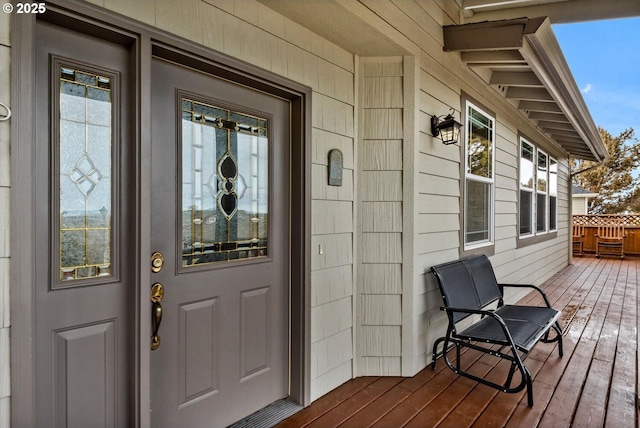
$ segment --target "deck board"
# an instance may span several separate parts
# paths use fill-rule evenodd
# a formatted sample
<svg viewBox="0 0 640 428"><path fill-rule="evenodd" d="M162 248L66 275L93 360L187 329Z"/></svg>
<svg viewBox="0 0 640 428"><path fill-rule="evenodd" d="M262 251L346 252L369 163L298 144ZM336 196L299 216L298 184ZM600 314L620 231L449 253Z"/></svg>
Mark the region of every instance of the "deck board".
<svg viewBox="0 0 640 428"><path fill-rule="evenodd" d="M526 390L513 394L504 393L455 374L439 359L435 371L429 366L412 378L368 377L351 380L318 400L308 407L277 425L278 428L295 427L351 428L378 427L514 427L638 427L638 375L639 365L637 347L640 322L638 307L640 300L637 281L640 259L595 258L589 256L575 259L574 264L564 269L542 285L553 307L563 311L560 320L564 338L564 357L559 357L556 343L538 344L524 360L533 377L534 407L526 406ZM494 381L502 381L508 370L507 363L469 349L461 354L461 364L476 373ZM541 304L541 298L533 292L520 299L520 304Z"/></svg>

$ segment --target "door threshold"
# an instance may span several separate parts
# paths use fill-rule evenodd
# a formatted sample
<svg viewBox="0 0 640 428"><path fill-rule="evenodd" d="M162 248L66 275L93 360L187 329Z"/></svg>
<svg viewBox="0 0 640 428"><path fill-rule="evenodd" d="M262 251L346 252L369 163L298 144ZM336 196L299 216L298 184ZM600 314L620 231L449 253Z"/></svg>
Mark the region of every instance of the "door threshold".
<svg viewBox="0 0 640 428"><path fill-rule="evenodd" d="M237 422L229 426L228 428L268 428L272 427L281 421L303 409L303 407L288 397L277 401L265 407Z"/></svg>

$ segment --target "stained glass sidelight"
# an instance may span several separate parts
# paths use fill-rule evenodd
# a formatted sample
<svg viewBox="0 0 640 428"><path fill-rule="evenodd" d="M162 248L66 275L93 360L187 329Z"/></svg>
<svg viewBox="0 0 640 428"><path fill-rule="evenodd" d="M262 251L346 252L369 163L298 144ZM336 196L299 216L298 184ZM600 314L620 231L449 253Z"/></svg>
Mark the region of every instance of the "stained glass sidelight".
<svg viewBox="0 0 640 428"><path fill-rule="evenodd" d="M67 281L111 275L112 235L112 82L109 78L62 66L59 71L60 115L59 153L60 257L60 281Z"/></svg>
<svg viewBox="0 0 640 428"><path fill-rule="evenodd" d="M250 258L267 256L268 222L268 134L267 119L246 114L189 99L182 98L182 137L182 265L187 266Z"/></svg>

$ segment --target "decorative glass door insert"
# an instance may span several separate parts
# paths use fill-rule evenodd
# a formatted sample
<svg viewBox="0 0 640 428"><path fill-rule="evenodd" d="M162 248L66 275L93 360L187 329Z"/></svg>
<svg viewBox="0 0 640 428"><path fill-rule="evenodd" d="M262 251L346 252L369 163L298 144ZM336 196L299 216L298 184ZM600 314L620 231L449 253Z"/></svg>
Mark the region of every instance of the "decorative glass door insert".
<svg viewBox="0 0 640 428"><path fill-rule="evenodd" d="M61 282L112 275L112 143L112 78L60 65L59 70L59 200L60 209L59 230L60 249L59 272Z"/></svg>
<svg viewBox="0 0 640 428"><path fill-rule="evenodd" d="M266 256L268 239L268 119L262 118L182 97L181 139L182 143L182 204L182 249L182 266L187 266Z"/></svg>

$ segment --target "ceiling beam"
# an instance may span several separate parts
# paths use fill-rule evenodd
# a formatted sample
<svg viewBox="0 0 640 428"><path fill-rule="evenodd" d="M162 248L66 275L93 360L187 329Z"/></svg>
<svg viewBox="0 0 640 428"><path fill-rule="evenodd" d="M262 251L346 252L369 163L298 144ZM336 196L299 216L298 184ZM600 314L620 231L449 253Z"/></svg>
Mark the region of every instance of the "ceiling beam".
<svg viewBox="0 0 640 428"><path fill-rule="evenodd" d="M534 101L547 101L552 102L554 101L548 91L544 88L513 87L509 87L506 93L506 98L511 99L516 99Z"/></svg>
<svg viewBox="0 0 640 428"><path fill-rule="evenodd" d="M531 111L528 117L532 120L555 122L564 122L569 123L569 121L565 115L561 113L548 113L535 111Z"/></svg>
<svg viewBox="0 0 640 428"><path fill-rule="evenodd" d="M562 111L558 105L554 103L534 101L523 101L525 100L519 102L518 109L528 111L547 112L551 112L562 113Z"/></svg>
<svg viewBox="0 0 640 428"><path fill-rule="evenodd" d="M573 125L567 122L558 122L544 121L540 121L537 123L538 127L539 127L547 129L564 130L573 131L574 129Z"/></svg>
<svg viewBox="0 0 640 428"><path fill-rule="evenodd" d="M490 84L509 86L528 87L543 87L543 85L534 73L530 71L526 72L504 71L496 71L491 75Z"/></svg>
<svg viewBox="0 0 640 428"><path fill-rule="evenodd" d="M546 132L560 140L572 141L579 142L583 142L584 140L580 135L580 134L575 131L571 130L572 131L552 129L548 129Z"/></svg>
<svg viewBox="0 0 640 428"><path fill-rule="evenodd" d="M504 50L500 51L463 51L461 55L462 61L470 66L476 63L499 64L503 63L512 64L526 65L526 61L517 50Z"/></svg>
<svg viewBox="0 0 640 428"><path fill-rule="evenodd" d="M518 49L522 47L524 36L534 33L544 23L544 18L523 18L497 22L480 23L469 26L447 26L443 27L444 39L443 51L501 50Z"/></svg>

